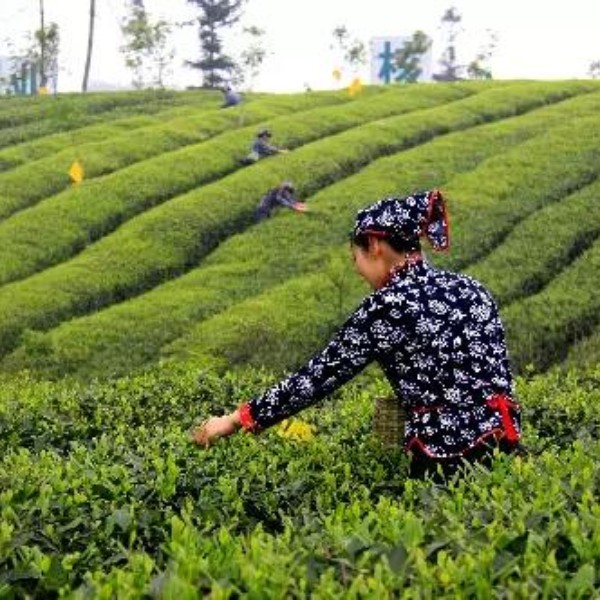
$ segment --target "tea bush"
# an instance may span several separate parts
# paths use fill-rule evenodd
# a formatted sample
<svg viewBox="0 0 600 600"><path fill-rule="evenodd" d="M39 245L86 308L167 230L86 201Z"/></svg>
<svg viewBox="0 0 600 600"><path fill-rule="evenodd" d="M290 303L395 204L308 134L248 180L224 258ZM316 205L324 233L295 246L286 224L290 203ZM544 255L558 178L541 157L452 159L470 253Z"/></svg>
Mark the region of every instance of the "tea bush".
<svg viewBox="0 0 600 600"><path fill-rule="evenodd" d="M377 374L350 383L321 405L300 415L316 432L312 439L302 442L281 436L277 427L256 437L240 434L204 452L188 443L186 429L208 414L228 410L275 380L266 370L219 377L181 364L108 383L38 382L25 375L3 381L0 390L1 489L0 588L5 597L160 597L209 595L228 598L237 594L266 597L362 597L371 593L445 597L487 597L505 594L522 597L587 596L595 587L598 562L598 503L593 492L600 478L597 404L600 374L595 370L518 379L516 392L523 405L527 458L498 457L490 471L477 469L447 486L405 480L406 462L400 451L384 450L372 435L373 398L390 390Z"/></svg>
<svg viewBox="0 0 600 600"><path fill-rule="evenodd" d="M145 90L132 92L117 93L64 94L53 96L22 97L0 100L0 148L27 142L50 135L76 129L90 125L132 116L137 116L141 113L150 114L175 106L190 104L214 103L219 95L209 91L191 92L176 92L165 90Z"/></svg>
<svg viewBox="0 0 600 600"><path fill-rule="evenodd" d="M194 118L142 129L126 136L126 141L112 138L102 145L88 146L85 153L86 163L97 161L102 169L119 171L110 175L74 187L14 216L0 225L0 283L20 278L68 258L93 241L109 233L125 220L172 197L225 176L239 167L237 158L246 152L258 126L248 124L270 116L275 127L281 121L276 116L288 113L302 113L294 117L303 124L314 120L314 129L305 128L304 135L313 136L323 122L327 132L338 131L355 123L393 113L402 113L416 106L445 101L459 93L450 88L446 94L434 87L435 93L419 94L400 94L394 90L357 100L350 109L345 106L315 109L319 105L344 102L348 99L339 95L319 96L306 100L303 96L258 102L244 108L243 129L237 113L219 110L199 114ZM23 173L11 172L17 188L30 195L33 183L23 187ZM137 158L153 154L161 156L124 168ZM168 144L185 145L190 147L166 153ZM293 126L293 121L286 121L287 133ZM296 144L304 142L296 131ZM66 172L55 176L67 180Z"/></svg>

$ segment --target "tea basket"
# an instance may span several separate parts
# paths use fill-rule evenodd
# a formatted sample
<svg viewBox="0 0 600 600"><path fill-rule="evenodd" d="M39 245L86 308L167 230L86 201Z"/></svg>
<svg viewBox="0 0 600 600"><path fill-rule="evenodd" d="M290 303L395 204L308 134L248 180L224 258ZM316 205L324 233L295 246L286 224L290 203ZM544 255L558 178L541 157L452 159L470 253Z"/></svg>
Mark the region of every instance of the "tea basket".
<svg viewBox="0 0 600 600"><path fill-rule="evenodd" d="M385 448L397 448L401 447L403 442L406 418L406 412L400 401L395 397L380 397L375 399L375 403L373 419L373 431L376 437Z"/></svg>

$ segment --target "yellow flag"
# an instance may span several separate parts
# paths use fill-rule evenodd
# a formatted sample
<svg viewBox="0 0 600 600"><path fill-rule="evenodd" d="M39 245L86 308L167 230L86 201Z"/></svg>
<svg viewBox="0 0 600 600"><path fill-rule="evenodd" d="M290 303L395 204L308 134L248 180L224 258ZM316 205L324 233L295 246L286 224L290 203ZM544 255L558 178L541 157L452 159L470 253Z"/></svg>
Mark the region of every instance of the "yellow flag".
<svg viewBox="0 0 600 600"><path fill-rule="evenodd" d="M307 423L297 419L287 420L282 421L277 430L278 435L285 438L300 441L311 441L314 437L313 428L314 427Z"/></svg>
<svg viewBox="0 0 600 600"><path fill-rule="evenodd" d="M41 95L48 95L49 92L47 86L39 86L38 89L38 94Z"/></svg>
<svg viewBox="0 0 600 600"><path fill-rule="evenodd" d="M348 88L348 92L351 97L355 96L357 94L361 91L362 87L362 83L360 79L359 78L355 78L351 83Z"/></svg>
<svg viewBox="0 0 600 600"><path fill-rule="evenodd" d="M340 80L342 76L341 70L339 68L335 68L332 72L332 74L333 78L337 81L341 81Z"/></svg>
<svg viewBox="0 0 600 600"><path fill-rule="evenodd" d="M72 164L69 170L69 176L73 184L77 184L81 182L84 178L84 171L83 167L80 162L77 160L72 163Z"/></svg>

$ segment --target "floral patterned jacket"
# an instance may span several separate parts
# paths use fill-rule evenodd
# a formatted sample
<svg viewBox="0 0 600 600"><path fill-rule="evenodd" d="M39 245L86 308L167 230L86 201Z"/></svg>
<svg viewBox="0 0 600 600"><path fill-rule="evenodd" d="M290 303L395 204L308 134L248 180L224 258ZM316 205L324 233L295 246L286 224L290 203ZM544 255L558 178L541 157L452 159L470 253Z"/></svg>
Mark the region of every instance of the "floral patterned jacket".
<svg viewBox="0 0 600 600"><path fill-rule="evenodd" d="M428 456L442 458L457 456L490 437L516 442L520 436L520 408L513 400L513 382L506 349L504 331L494 300L482 285L468 276L434 268L423 260L394 271L385 285L366 297L324 349L310 359L306 365L261 395L241 407L242 423L246 429L257 432L294 414L324 398L361 371L371 360L379 363L408 414L404 442L406 450L419 449Z"/></svg>

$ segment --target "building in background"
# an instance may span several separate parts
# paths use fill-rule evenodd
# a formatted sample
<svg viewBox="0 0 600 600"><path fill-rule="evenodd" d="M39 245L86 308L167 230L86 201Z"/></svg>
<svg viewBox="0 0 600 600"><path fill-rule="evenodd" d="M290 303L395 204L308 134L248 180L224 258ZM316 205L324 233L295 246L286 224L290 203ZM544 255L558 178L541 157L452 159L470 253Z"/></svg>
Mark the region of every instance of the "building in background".
<svg viewBox="0 0 600 600"><path fill-rule="evenodd" d="M405 75L401 69L397 68L395 61L395 55L396 51L402 49L406 43L411 41L411 36L390 36L386 37L376 37L371 39L370 44L371 68L371 84L380 84L401 83L406 81ZM419 67L421 71L417 81L432 81L433 62L431 48L419 58Z"/></svg>
<svg viewBox="0 0 600 600"><path fill-rule="evenodd" d="M37 69L27 58L20 59L12 57L0 57L0 95L31 95L39 93Z"/></svg>
<svg viewBox="0 0 600 600"><path fill-rule="evenodd" d="M6 95L11 93L10 79L12 74L11 63L9 58L0 56L0 95Z"/></svg>

